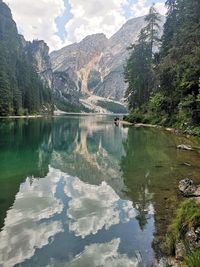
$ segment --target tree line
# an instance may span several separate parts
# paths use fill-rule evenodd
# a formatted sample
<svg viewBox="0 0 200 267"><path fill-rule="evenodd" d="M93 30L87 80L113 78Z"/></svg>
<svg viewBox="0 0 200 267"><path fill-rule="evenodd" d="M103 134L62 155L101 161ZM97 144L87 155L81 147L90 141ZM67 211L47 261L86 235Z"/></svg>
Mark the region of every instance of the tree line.
<svg viewBox="0 0 200 267"><path fill-rule="evenodd" d="M146 25L139 34L137 43L129 47L130 52L130 56L126 64L124 72L125 77L125 81L128 85L126 96L130 110L130 114L127 119L136 122L145 122L177 127L189 132L200 135L200 129L198 126L200 123L200 0L166 0L167 11L167 15L162 38L159 37L160 27L160 16L153 5L145 19Z"/></svg>

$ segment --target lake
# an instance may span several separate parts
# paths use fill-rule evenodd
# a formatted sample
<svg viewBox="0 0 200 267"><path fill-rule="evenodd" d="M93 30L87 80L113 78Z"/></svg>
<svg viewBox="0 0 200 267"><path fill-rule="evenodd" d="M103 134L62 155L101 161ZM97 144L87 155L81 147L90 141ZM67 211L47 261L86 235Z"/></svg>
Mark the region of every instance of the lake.
<svg viewBox="0 0 200 267"><path fill-rule="evenodd" d="M187 177L191 178L196 182L200 182L200 154L198 149L194 151L182 151L175 149L178 144L185 143L200 147L198 140L189 139L156 129L115 126L112 116L68 116L64 117L28 119L0 120L0 266L5 267L16 266L97 267L162 266L162 254L159 250L159 241L166 233L167 227L181 198L177 190L177 184L179 180Z"/></svg>

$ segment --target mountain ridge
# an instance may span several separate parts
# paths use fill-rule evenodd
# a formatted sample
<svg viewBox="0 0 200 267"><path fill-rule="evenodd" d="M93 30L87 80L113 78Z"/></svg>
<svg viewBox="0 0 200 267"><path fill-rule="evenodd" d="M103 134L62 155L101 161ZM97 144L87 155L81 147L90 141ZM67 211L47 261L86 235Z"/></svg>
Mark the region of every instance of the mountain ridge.
<svg viewBox="0 0 200 267"><path fill-rule="evenodd" d="M87 36L81 41L52 52L50 55L53 71L59 71L68 73L70 78L74 81L77 87L84 96L93 94L99 96L113 100L123 102L124 94L126 90L126 85L124 81L123 70L123 66L125 63L128 56L127 47L131 44L136 42L140 30L146 25L145 16L142 16L137 18L133 18L129 20L114 34L109 39L102 33L100 33ZM161 29L164 23L165 17L161 15ZM92 91L88 86L89 83L93 83ZM160 34L162 34L162 29Z"/></svg>

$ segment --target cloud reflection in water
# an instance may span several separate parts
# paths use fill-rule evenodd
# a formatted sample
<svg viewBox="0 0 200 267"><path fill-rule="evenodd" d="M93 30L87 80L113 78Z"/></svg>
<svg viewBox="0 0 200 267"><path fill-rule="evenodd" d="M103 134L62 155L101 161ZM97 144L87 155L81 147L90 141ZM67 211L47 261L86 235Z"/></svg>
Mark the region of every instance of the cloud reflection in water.
<svg viewBox="0 0 200 267"><path fill-rule="evenodd" d="M89 246L86 246L83 252L75 257L71 262L64 263L58 262L60 263L51 263L50 267L56 267L54 266L65 267L96 267L100 266L105 267L139 267L140 265L139 261L136 257L134 258L129 258L124 254L120 254L118 251L120 243L120 238L116 238L118 239L113 239L111 242L99 244L93 244Z"/></svg>
<svg viewBox="0 0 200 267"><path fill-rule="evenodd" d="M79 238L83 240L88 236L94 236L101 231L108 231L112 226L126 223L137 216L138 212L133 207L131 201L120 199L114 190L105 181L98 185L92 185L84 182L77 178L50 167L48 175L44 178L39 179L33 178L27 178L20 188L12 208L7 212L7 216L5 220L5 225L0 235L0 266L9 267L19 264L25 263L24 266L29 266L29 260L37 255L37 251L46 246L47 252L51 245L55 240L57 234L62 232L73 237L74 245L78 242L74 239ZM104 244L100 243L87 243L81 247L80 252L71 262L66 254L65 262L70 262L65 266L137 266L137 259L129 259L127 255L118 253L120 238L112 237L111 241ZM46 260L56 262L60 259ZM90 261L92 265L83 265ZM53 266L63 266L57 264ZM61 218L65 218L64 222ZM68 242L66 238L65 242Z"/></svg>
<svg viewBox="0 0 200 267"><path fill-rule="evenodd" d="M100 230L104 228L107 230L113 225L119 224L122 220L126 222L137 215L136 210L132 206L132 202L128 201L123 201L122 210L119 206L120 198L115 192L106 182L102 182L99 186L87 184L76 178L71 178L67 180L67 183L65 187L65 192L67 196L71 198L69 202L69 207L67 211L67 215L69 219L69 229L74 232L76 236L80 236L83 238L91 234L96 234Z"/></svg>

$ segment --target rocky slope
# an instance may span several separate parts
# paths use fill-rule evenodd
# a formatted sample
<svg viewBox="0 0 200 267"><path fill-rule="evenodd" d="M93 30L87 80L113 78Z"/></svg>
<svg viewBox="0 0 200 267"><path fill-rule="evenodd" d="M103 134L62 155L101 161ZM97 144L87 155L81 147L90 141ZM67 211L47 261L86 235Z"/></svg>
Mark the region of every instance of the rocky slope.
<svg viewBox="0 0 200 267"><path fill-rule="evenodd" d="M78 106L81 105L79 101L80 94L79 90L76 85L69 72L57 71L53 72L49 52L49 47L44 41L40 40L35 40L32 42L27 42L21 35L21 41L23 45L24 50L29 57L30 62L33 64L35 69L46 86L52 89L55 105L58 101L62 101L64 105L74 104Z"/></svg>
<svg viewBox="0 0 200 267"><path fill-rule="evenodd" d="M117 32L108 40L104 34L95 34L87 37L79 43L73 44L54 52L50 54L53 70L55 71L67 73L69 77L73 80L76 85L76 88L83 94L89 95L94 94L102 97L119 101L122 101L126 88L126 84L124 83L123 72L123 66L128 55L127 47L132 43L136 42L139 32L145 25L144 17L140 17L129 20L125 23L118 32ZM161 17L161 30L164 22L164 17Z"/></svg>
<svg viewBox="0 0 200 267"><path fill-rule="evenodd" d="M77 87L84 93L88 93L88 77L91 71L98 63L101 56L102 52L106 48L108 40L104 34L94 34L83 39L80 43L76 43L63 48L61 50L51 53L51 59L52 63L53 71L56 71L68 73L71 78L75 81Z"/></svg>
<svg viewBox="0 0 200 267"><path fill-rule="evenodd" d="M26 42L25 50L29 53L29 55L33 61L32 61L36 70L40 76L43 81L51 88L52 88L53 80L53 73L50 59L49 54L49 48L47 44L43 41L35 40L32 42Z"/></svg>

